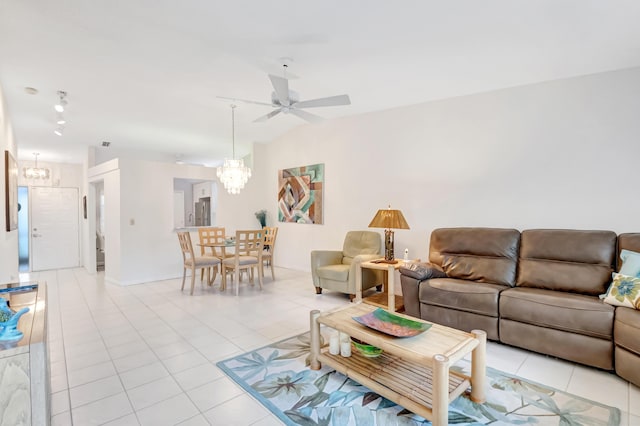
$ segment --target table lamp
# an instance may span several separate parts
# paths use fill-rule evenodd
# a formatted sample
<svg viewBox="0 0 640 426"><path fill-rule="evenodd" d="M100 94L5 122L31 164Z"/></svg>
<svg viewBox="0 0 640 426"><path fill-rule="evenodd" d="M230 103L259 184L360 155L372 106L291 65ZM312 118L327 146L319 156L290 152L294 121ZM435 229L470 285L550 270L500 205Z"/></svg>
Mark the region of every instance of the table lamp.
<svg viewBox="0 0 640 426"><path fill-rule="evenodd" d="M394 258L394 233L392 229L410 229L401 211L399 210L392 210L389 205L389 209L379 209L368 227L385 228L385 260L380 262L394 264L398 262Z"/></svg>

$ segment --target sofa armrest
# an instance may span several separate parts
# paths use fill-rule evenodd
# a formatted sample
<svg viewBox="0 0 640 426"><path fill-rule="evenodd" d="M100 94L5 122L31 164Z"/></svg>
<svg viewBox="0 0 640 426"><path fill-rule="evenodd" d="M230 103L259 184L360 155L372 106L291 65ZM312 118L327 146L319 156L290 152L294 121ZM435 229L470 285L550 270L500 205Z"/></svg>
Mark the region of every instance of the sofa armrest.
<svg viewBox="0 0 640 426"><path fill-rule="evenodd" d="M320 285L319 278L316 273L316 269L319 267L328 265L341 264L343 257L343 252L336 250L312 250L311 253L311 270L314 286L319 287Z"/></svg>
<svg viewBox="0 0 640 426"><path fill-rule="evenodd" d="M437 265L430 263L412 263L405 266L401 266L399 269L401 275L413 278L419 281L434 278L443 278L447 277L446 273Z"/></svg>
<svg viewBox="0 0 640 426"><path fill-rule="evenodd" d="M400 278L403 298L403 302L405 310L405 314L418 318L421 318L420 308L419 291L421 281L407 275L401 274Z"/></svg>

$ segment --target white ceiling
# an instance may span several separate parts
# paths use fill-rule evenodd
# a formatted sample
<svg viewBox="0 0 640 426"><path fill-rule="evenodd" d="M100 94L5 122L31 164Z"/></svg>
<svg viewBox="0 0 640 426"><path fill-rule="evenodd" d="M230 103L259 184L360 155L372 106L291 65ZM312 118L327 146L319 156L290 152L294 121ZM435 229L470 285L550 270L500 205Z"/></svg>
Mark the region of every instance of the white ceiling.
<svg viewBox="0 0 640 426"><path fill-rule="evenodd" d="M0 76L21 159L30 159L36 150L44 161L81 162L87 146L98 146L106 139L115 150L155 151L155 157L171 160L179 156L188 162L216 165L231 152L231 116L229 103L215 97L224 96L269 102L272 89L267 73L282 75L281 57L293 58L288 71L298 77L290 83L303 100L348 93L353 105L309 110L328 119L518 85L630 67L640 66L640 2L635 0L404 0L396 3L386 0L272 0L268 1L170 0L0 0ZM267 142L298 125L308 125L297 117L281 114L263 124L251 121L271 110L266 106L240 104L236 112L236 149L239 155L247 153L252 142ZM67 126L63 137L54 136L55 118L53 107L58 89L68 91ZM37 96L24 93L27 86L39 89Z"/></svg>

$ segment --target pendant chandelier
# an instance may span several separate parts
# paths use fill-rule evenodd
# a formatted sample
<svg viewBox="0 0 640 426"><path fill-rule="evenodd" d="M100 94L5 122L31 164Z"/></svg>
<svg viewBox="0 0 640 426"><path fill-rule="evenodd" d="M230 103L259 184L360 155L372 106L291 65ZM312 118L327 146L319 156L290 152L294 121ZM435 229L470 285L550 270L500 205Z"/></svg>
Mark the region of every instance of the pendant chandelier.
<svg viewBox="0 0 640 426"><path fill-rule="evenodd" d="M250 168L245 166L243 159L236 159L235 156L235 114L234 116L236 105L231 104L232 118L232 135L233 155L232 159L225 159L223 166L217 168L217 177L223 184L229 194L239 194L241 189L243 189L248 180L251 176L251 172Z"/></svg>
<svg viewBox="0 0 640 426"><path fill-rule="evenodd" d="M23 176L28 179L41 179L45 180L50 178L50 169L46 168L38 168L38 157L39 153L34 153L35 159L35 167L25 167L23 170Z"/></svg>

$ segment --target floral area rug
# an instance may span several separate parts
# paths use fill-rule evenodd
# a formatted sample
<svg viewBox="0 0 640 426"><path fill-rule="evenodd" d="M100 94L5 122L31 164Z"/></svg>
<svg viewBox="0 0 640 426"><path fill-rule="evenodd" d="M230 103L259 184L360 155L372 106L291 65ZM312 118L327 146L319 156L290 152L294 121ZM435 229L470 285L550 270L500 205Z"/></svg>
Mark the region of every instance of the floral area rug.
<svg viewBox="0 0 640 426"><path fill-rule="evenodd" d="M407 426L430 425L429 421L384 398L329 367L324 365L320 371L309 370L310 341L308 332L217 363L222 370L287 425L324 426ZM473 403L465 393L451 403L449 409L449 424L466 425L521 425L525 424L544 425L620 425L620 410L487 367L487 401L482 404ZM451 369L469 374L470 363L462 361Z"/></svg>

